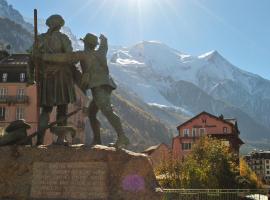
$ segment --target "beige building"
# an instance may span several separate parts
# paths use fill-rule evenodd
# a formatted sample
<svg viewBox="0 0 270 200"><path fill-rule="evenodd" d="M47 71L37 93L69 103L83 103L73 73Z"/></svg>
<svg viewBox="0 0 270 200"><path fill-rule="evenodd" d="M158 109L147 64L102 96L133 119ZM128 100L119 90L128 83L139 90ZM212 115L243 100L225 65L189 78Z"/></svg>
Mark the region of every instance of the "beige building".
<svg viewBox="0 0 270 200"><path fill-rule="evenodd" d="M250 154L245 156L244 158L250 167L261 179L263 181L268 184L270 184L270 151L257 151L255 152L251 152Z"/></svg>

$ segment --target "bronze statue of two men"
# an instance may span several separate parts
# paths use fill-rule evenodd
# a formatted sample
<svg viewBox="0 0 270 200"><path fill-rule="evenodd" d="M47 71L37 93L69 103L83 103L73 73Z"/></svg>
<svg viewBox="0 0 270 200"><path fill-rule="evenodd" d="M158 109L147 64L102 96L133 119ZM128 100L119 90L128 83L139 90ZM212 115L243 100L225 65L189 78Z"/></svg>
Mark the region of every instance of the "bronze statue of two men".
<svg viewBox="0 0 270 200"><path fill-rule="evenodd" d="M107 38L103 35L99 35L100 43L97 51L98 41L98 36L89 33L82 39L84 43L84 51L72 52L71 42L67 36L59 31L64 24L64 19L59 15L52 15L47 19L46 24L49 28L47 32L38 36L38 47L33 51L34 57L38 57L40 69L40 100L41 112L40 117L39 130L43 130L49 124L49 116L54 106L57 106L57 120L65 118L67 114L67 104L76 102L75 87L74 88L75 80L74 74L78 73L74 63L80 61L82 70L82 74L79 86L84 92L88 89L91 89L93 98L88 109L88 115L94 135L92 145L101 144L100 131L100 124L97 118L97 114L99 110L104 114L117 133L118 137L115 146L118 147L123 147L130 143L125 135L122 127L120 119L114 112L111 105L111 92L116 89L116 85L109 74L106 56L108 48ZM43 143L45 131L40 131L38 135L37 146ZM57 126L67 126L67 120L63 120Z"/></svg>

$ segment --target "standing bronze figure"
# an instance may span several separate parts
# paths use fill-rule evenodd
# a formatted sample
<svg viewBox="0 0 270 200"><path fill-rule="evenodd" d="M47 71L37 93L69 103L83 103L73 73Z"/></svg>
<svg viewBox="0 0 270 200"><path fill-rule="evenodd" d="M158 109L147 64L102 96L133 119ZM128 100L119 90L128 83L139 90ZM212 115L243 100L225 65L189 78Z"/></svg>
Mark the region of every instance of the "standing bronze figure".
<svg viewBox="0 0 270 200"><path fill-rule="evenodd" d="M43 144L44 137L45 133L44 128L47 127L49 120L49 116L54 106L57 106L57 120L65 117L67 113L68 104L75 102L76 98L75 93L73 73L76 68L70 63L65 62L61 63L57 62L47 61L40 60L39 64L40 68L40 91L39 91L41 111L40 120L38 128L40 130L37 139L37 145ZM72 46L68 36L60 32L61 27L64 26L65 20L59 15L52 15L47 19L46 24L49 28L47 32L38 36L38 47L34 48L34 56L44 54L50 54L65 53L72 52ZM67 126L67 120L63 120L58 126Z"/></svg>
<svg viewBox="0 0 270 200"><path fill-rule="evenodd" d="M113 80L109 74L109 70L107 65L107 61L106 57L108 49L107 38L103 35L100 36L100 44L98 49L96 51L95 49L98 44L98 38L94 35L89 33L83 38L84 46L84 54L81 55L81 63L83 72L82 83L82 87L91 89L92 93L93 99L89 107L88 115L90 122L94 135L93 144L101 144L100 131L100 123L97 118L97 114L99 110L101 111L111 124L117 133L118 137L115 146L120 147L129 144L129 140L125 135L122 127L120 119L113 110L111 104L111 95L112 91L116 89L116 85Z"/></svg>

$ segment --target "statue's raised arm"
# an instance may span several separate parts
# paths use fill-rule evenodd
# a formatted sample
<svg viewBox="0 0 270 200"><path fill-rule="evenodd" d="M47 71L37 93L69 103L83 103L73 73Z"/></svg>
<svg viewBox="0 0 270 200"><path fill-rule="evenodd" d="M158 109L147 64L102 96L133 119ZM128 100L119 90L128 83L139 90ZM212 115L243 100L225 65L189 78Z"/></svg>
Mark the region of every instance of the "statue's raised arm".
<svg viewBox="0 0 270 200"><path fill-rule="evenodd" d="M97 51L98 51L100 55L106 56L108 51L108 42L106 37L102 34L101 34L99 38L100 39L100 43L99 47Z"/></svg>

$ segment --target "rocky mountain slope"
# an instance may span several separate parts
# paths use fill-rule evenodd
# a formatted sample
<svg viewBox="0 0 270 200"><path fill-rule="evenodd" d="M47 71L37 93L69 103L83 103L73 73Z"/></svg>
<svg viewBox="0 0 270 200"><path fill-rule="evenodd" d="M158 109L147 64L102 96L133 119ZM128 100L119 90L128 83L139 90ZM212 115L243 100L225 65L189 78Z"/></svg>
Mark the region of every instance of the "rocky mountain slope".
<svg viewBox="0 0 270 200"><path fill-rule="evenodd" d="M10 52L24 52L30 48L33 42L33 36L31 33L32 29L33 31L33 26L29 23L25 22L25 21L22 15L17 10L12 7L12 5L9 5L6 0L0 0L0 44L4 46L9 45L11 46Z"/></svg>
<svg viewBox="0 0 270 200"><path fill-rule="evenodd" d="M0 28L1 26L0 33L0 43L5 46L6 45L10 45L11 47L11 52L26 52L26 50L30 49L31 46L33 42L33 35L25 29L20 25L6 18L1 18L0 16Z"/></svg>
<svg viewBox="0 0 270 200"><path fill-rule="evenodd" d="M164 142L171 145L171 140L173 136L173 131L163 123L156 117L152 115L152 114L141 108L135 104L127 100L126 101L126 96L121 96L118 91L113 97L113 104L116 111L119 115L122 120L123 126L125 131L132 142L132 149L143 151L147 147L158 144L161 142ZM147 108L147 105L143 106ZM111 137L107 137L108 140ZM115 132L112 133L115 135ZM105 121L107 120L102 120Z"/></svg>
<svg viewBox="0 0 270 200"><path fill-rule="evenodd" d="M166 45L159 42L149 41L151 42L142 42L128 48L120 47L111 47L109 55L109 64L113 75L120 85L125 85L130 91L135 93L147 103L154 106L177 110L180 113L187 116L192 116L204 110L217 115L223 114L227 117L236 117L238 120L243 139L249 142L257 140L269 139L269 130L270 115L266 112L269 110L270 96L270 81L264 79L257 75L242 70L232 65L215 50L197 57L183 53L171 48Z"/></svg>
<svg viewBox="0 0 270 200"><path fill-rule="evenodd" d="M14 9L12 5L8 4L6 0L0 0L0 16L3 18L7 18L16 23L20 25L29 32L31 32L33 29L33 25L29 23L26 22L23 17L18 10Z"/></svg>
<svg viewBox="0 0 270 200"><path fill-rule="evenodd" d="M0 0L0 28L1 26L0 33L0 43L4 45L11 45L11 52L26 52L32 46L33 42L33 37L34 39L33 32L34 28L33 25L25 21L23 17L18 10L14 9L12 5L8 4L6 0ZM69 36L72 42L74 50L78 50L81 48L82 44L72 33L69 27L63 27L61 31ZM38 29L40 33L47 31L47 26L45 24L45 20L40 20L39 18Z"/></svg>

